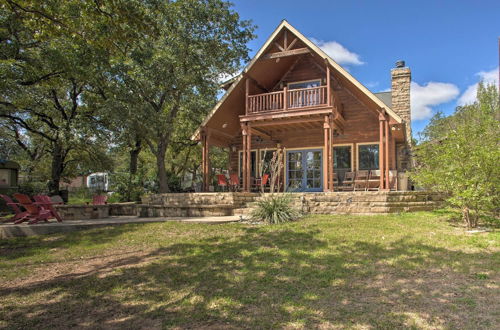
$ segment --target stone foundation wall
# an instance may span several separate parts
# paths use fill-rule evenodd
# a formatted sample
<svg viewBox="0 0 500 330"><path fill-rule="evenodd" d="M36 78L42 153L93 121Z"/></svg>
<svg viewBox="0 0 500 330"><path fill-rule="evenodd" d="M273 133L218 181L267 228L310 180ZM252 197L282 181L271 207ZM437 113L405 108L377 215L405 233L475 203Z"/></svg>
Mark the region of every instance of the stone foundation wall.
<svg viewBox="0 0 500 330"><path fill-rule="evenodd" d="M108 218L110 215L110 209L109 205L55 205L56 210L61 216L63 220L82 220L95 219Z"/></svg>
<svg viewBox="0 0 500 330"><path fill-rule="evenodd" d="M123 203L118 203L108 204L109 206L109 215L112 216L137 216L138 214L138 204L134 202L127 202Z"/></svg>
<svg viewBox="0 0 500 330"><path fill-rule="evenodd" d="M406 212L419 211L428 211L442 207L444 202L445 196L439 193L425 192L407 191L405 192L338 192L316 193L295 193L291 194L293 206L303 212L315 214L376 214ZM241 209L237 209L235 213L241 215L246 215L250 213L255 206L255 203L250 203L247 208ZM263 194L257 201L268 196L270 194Z"/></svg>

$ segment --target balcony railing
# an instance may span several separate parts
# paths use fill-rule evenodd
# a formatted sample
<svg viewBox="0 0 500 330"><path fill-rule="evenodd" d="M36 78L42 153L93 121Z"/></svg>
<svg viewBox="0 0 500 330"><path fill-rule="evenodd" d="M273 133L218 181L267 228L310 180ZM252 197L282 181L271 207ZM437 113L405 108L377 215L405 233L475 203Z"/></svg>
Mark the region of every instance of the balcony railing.
<svg viewBox="0 0 500 330"><path fill-rule="evenodd" d="M246 114L253 114L271 111L295 109L322 106L328 106L328 91L327 86L320 86L318 87L306 88L289 90L285 87L282 91L253 95L248 96L246 107L247 107Z"/></svg>

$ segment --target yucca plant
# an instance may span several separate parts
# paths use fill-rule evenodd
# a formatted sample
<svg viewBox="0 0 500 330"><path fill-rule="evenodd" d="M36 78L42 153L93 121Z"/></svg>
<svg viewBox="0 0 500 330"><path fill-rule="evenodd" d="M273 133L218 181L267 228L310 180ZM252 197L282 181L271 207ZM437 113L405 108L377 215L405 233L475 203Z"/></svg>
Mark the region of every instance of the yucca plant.
<svg viewBox="0 0 500 330"><path fill-rule="evenodd" d="M270 224L276 224L294 221L301 217L302 214L291 205L292 201L290 194L280 193L282 194L272 194L257 202L257 206L251 213L251 219L255 221L264 221Z"/></svg>

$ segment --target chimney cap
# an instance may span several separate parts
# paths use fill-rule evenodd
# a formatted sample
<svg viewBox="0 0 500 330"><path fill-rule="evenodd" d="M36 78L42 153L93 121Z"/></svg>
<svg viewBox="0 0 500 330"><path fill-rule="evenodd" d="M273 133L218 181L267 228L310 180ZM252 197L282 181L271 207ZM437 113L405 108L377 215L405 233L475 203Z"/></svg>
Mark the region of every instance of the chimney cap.
<svg viewBox="0 0 500 330"><path fill-rule="evenodd" d="M405 62L404 60L400 60L395 63L396 67L397 68L401 68L405 67Z"/></svg>

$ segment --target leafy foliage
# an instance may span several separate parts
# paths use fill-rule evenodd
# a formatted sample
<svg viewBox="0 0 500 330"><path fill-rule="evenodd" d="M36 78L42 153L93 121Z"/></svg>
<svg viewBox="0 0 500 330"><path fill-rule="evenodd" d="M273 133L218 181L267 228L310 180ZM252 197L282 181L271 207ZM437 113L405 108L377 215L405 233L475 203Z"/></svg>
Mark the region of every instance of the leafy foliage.
<svg viewBox="0 0 500 330"><path fill-rule="evenodd" d="M270 224L279 224L297 220L302 214L292 206L292 200L290 195L285 193L279 193L277 194L271 194L258 201L256 209L252 211L251 216L252 219L258 221L264 221Z"/></svg>
<svg viewBox="0 0 500 330"><path fill-rule="evenodd" d="M447 117L437 114L423 132L423 141L416 149L417 168L411 176L417 183L424 187L446 192L450 195L448 201L453 205L462 209L463 217L469 227L475 227L480 215L486 213L498 213L500 209L500 198L499 194L500 182L500 116L499 97L496 86L486 86L480 84L477 96L477 100L474 104L458 107L453 115Z"/></svg>

